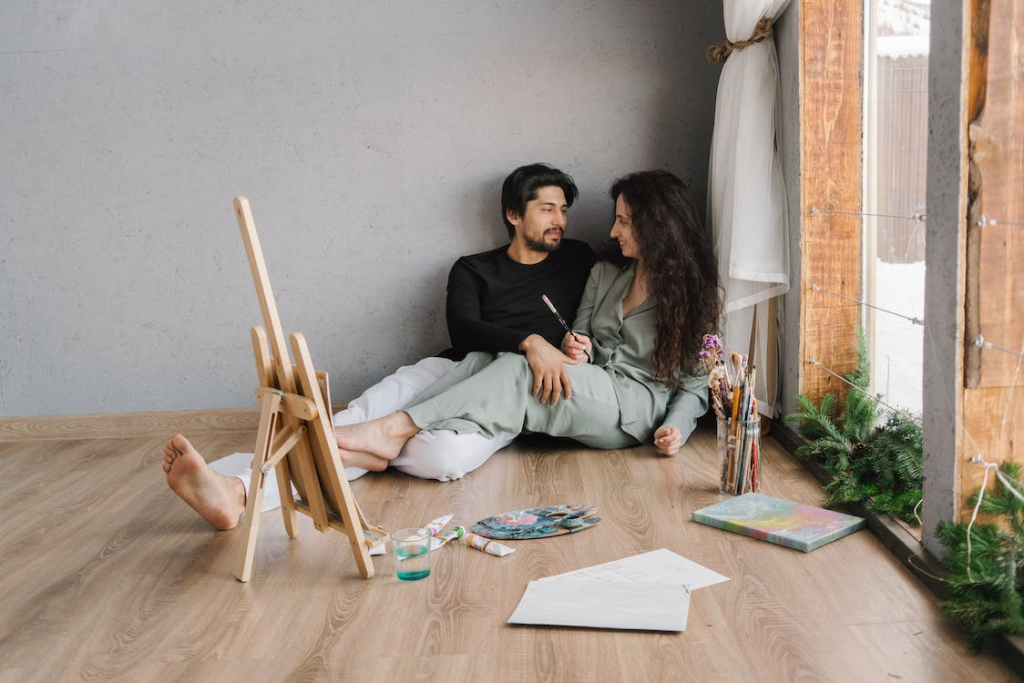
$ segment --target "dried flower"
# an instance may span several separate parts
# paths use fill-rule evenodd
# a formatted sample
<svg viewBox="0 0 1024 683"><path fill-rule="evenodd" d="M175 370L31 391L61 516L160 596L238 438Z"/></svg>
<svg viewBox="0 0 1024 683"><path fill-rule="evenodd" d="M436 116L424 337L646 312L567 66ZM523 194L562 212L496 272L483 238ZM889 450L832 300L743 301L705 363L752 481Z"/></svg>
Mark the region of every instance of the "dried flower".
<svg viewBox="0 0 1024 683"><path fill-rule="evenodd" d="M703 336L701 348L698 353L698 357L706 373L710 375L714 369L720 362L722 347L721 341L717 335L707 334Z"/></svg>
<svg viewBox="0 0 1024 683"><path fill-rule="evenodd" d="M720 352L722 349L721 341L717 335L705 334L702 340L702 349L709 350L715 350Z"/></svg>

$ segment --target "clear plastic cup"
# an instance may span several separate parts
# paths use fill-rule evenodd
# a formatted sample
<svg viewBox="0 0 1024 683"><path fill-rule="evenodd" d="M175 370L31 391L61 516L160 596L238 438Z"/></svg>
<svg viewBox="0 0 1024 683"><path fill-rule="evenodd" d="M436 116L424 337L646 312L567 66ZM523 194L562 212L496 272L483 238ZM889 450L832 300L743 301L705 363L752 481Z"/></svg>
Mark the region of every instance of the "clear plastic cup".
<svg viewBox="0 0 1024 683"><path fill-rule="evenodd" d="M395 564L396 577L401 581L414 581L426 578L430 573L431 535L426 529L418 528L406 528L394 532L390 535Z"/></svg>

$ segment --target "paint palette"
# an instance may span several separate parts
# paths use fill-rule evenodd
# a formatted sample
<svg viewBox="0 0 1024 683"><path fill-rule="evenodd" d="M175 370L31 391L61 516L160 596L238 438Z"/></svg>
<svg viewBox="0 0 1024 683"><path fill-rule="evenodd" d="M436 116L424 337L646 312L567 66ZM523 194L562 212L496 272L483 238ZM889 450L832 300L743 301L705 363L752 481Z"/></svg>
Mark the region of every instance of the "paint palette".
<svg viewBox="0 0 1024 683"><path fill-rule="evenodd" d="M539 507L508 512L481 520L472 527L472 532L491 539L516 540L541 538L572 533L589 528L602 520L595 516L597 508L579 505L563 505Z"/></svg>

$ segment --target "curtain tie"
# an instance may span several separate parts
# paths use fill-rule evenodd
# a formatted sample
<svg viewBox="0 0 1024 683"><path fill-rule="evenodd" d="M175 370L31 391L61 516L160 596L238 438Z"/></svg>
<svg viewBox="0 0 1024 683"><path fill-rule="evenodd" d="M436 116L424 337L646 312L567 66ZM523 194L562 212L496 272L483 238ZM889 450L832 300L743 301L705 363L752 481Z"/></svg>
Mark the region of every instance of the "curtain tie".
<svg viewBox="0 0 1024 683"><path fill-rule="evenodd" d="M740 50L748 46L761 41L773 33L773 20L769 17L765 16L759 20L750 39L736 42L731 42L727 40L710 46L707 51L707 58L709 62L725 62L729 55L734 51Z"/></svg>

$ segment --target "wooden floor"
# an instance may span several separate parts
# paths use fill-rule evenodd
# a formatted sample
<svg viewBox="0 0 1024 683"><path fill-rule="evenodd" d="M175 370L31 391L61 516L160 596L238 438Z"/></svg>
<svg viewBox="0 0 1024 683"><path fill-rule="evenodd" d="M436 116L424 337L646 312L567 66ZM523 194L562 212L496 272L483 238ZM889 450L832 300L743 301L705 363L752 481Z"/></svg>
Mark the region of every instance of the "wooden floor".
<svg viewBox="0 0 1024 683"><path fill-rule="evenodd" d="M580 534L516 543L516 553L501 559L456 544L435 553L433 574L424 581L404 585L394 578L390 556L376 558L377 577L362 581L339 534L318 534L303 516L299 538L288 540L277 512L264 518L251 583L241 584L232 577L239 534L211 531L167 489L160 466L162 438L0 441L0 681L120 680L231 681L321 680L558 681L1017 681L996 658L967 655L963 638L937 608L936 600L866 530L807 554L693 523L690 512L720 499L714 476L714 432L704 427L676 459L658 458L650 448L595 453L551 441L515 443L465 479L451 483L417 480L392 471L353 482L353 491L369 519L389 529L420 524L449 511L463 524L503 511L542 504L584 503L598 506L603 522ZM668 548L732 579L693 593L686 632L672 634L507 626L506 622L530 580L660 548ZM797 463L767 439L763 492L815 505L824 500L820 489ZM193 438L209 459L252 448L253 434L237 432Z"/></svg>

